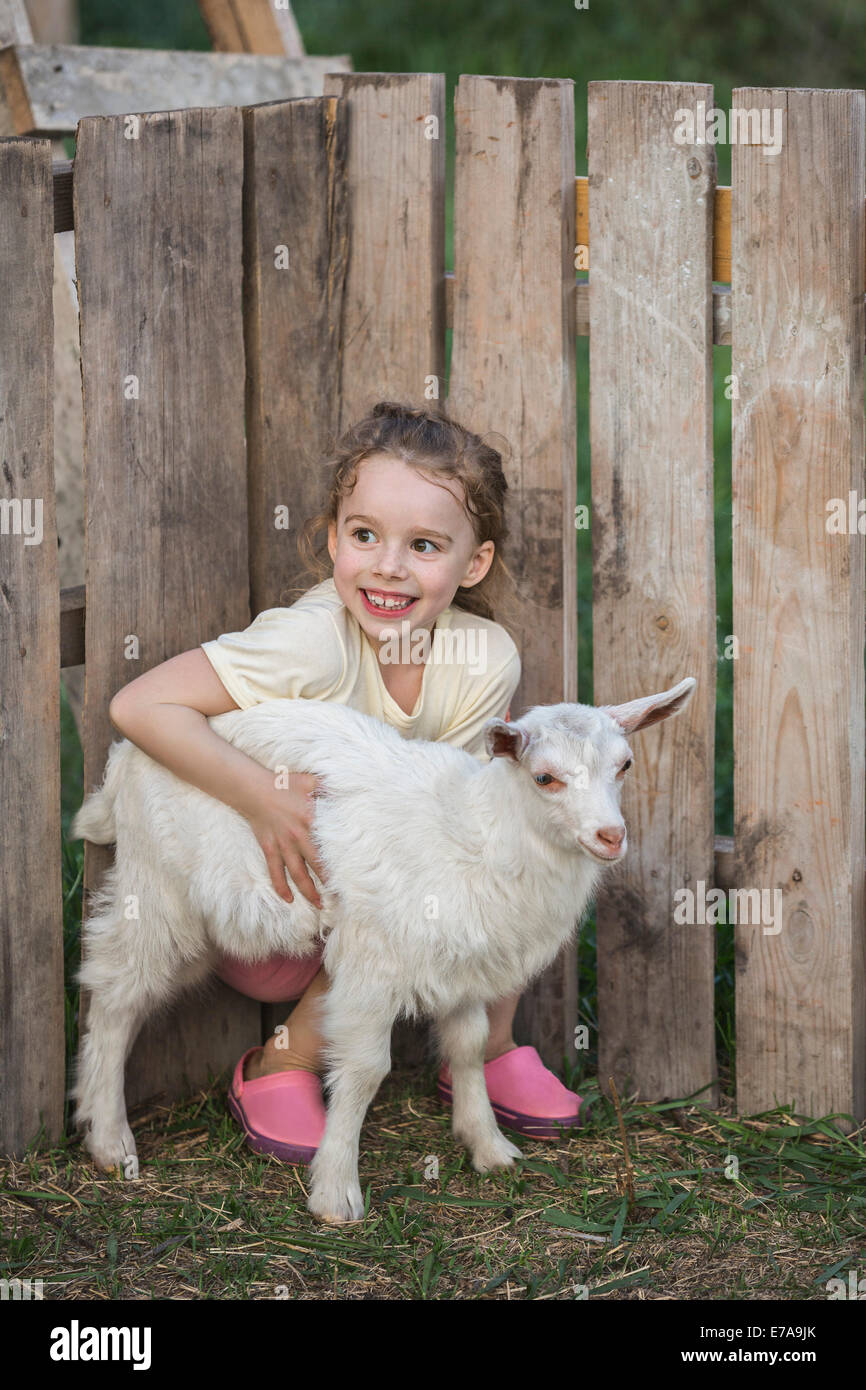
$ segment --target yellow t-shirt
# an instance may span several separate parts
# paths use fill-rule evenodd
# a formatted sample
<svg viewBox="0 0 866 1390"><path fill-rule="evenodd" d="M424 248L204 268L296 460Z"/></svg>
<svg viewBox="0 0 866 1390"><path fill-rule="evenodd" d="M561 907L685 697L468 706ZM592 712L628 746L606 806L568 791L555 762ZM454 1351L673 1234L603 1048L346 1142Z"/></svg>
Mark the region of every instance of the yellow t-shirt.
<svg viewBox="0 0 866 1390"><path fill-rule="evenodd" d="M492 717L504 718L520 678L521 666L518 649L504 627L451 605L437 618L421 657L426 656L422 687L411 715L404 711L386 689L374 646L339 597L332 577L313 587L291 606L266 609L243 631L224 634L201 645L227 692L243 710L270 698L305 698L341 702L397 728L403 737L445 742L463 748L484 762L488 761L482 734L484 723ZM395 661L408 661L423 637L401 644L399 631L391 655Z"/></svg>

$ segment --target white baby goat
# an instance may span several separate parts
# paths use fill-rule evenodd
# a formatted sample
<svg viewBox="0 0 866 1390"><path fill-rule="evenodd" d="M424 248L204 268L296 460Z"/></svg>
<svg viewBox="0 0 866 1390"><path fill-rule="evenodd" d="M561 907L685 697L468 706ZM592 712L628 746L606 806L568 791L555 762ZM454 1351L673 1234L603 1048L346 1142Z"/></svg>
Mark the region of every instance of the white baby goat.
<svg viewBox="0 0 866 1390"><path fill-rule="evenodd" d="M221 951L251 962L276 954L309 955L324 941L324 963L330 982L322 1013L329 1089L326 1132L311 1165L310 1211L326 1220L346 1222L364 1214L357 1164L360 1128L369 1104L390 1068L390 1034L397 1016L431 1015L452 1077L454 1135L467 1144L476 1171L510 1165L521 1152L499 1132L485 1087L486 1004L520 990L552 961L576 927L606 865L621 860L627 846L619 801L631 734L681 710L697 683L689 676L667 691L618 706L555 705L534 707L515 723L492 718L484 728L489 764L447 743L405 740L394 728L342 704L281 698L209 718L213 730L271 770L315 773L320 782L311 832L328 884L312 874L324 906L319 912L295 889L292 904L274 892L263 853L246 818L159 765L127 739L111 745L103 786L88 797L72 823L75 836L116 845L115 860L84 924L80 982L91 992L87 1034L82 1041L73 1092L87 1147L100 1167L111 1169L136 1152L124 1101L124 1063L144 1019L186 987L204 981ZM129 921L124 907L135 898L141 919Z"/></svg>

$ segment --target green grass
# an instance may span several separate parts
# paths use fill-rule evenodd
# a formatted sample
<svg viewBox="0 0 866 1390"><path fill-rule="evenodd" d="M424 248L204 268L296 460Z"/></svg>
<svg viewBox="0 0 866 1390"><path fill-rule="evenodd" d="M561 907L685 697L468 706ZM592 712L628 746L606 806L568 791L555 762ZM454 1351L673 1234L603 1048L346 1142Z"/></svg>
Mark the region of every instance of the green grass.
<svg viewBox="0 0 866 1390"><path fill-rule="evenodd" d="M759 1299L825 1300L828 1278L866 1263L866 1203L863 1134L842 1140L826 1121L797 1123L784 1108L747 1121L685 1101L656 1105L622 1102L627 1154L613 1107L591 1080L581 1083L581 1095L595 1103L579 1139L551 1144L520 1142L525 1156L509 1171L477 1176L448 1131L448 1114L436 1100L432 1071L390 1076L370 1109L362 1135L361 1182L366 1198L366 1218L348 1227L323 1226L305 1211L306 1171L251 1154L224 1106L224 1079L183 1104L132 1112L141 1161L140 1179L126 1182L93 1173L76 1144L33 1153L0 1169L0 1232L6 1252L5 1277L43 1279L45 1298L491 1300L600 1298Z"/></svg>

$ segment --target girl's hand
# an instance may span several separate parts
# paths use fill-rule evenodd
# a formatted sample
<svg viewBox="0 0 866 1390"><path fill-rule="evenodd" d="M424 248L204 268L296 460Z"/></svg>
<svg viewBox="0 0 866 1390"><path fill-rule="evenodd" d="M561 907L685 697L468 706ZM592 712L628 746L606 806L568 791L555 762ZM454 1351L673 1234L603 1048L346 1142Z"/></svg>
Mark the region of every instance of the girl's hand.
<svg viewBox="0 0 866 1390"><path fill-rule="evenodd" d="M246 816L265 855L273 886L278 895L288 902L294 901L294 896L286 880L286 868L300 892L318 909L323 906L307 867L308 862L324 883L324 874L317 859L310 835L310 824L315 811L313 799L317 789L317 779L313 774L290 773L288 777L289 787L276 787L270 772L253 809Z"/></svg>

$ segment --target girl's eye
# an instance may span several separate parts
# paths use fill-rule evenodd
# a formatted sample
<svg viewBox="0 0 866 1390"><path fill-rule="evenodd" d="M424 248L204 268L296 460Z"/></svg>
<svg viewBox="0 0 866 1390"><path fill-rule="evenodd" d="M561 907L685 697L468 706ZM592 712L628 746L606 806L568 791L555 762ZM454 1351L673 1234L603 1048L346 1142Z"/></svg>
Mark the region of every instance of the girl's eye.
<svg viewBox="0 0 866 1390"><path fill-rule="evenodd" d="M359 538L363 535L371 538L374 534L370 528L364 527L354 528L351 534L353 538ZM426 538L419 538L412 544L432 547L432 550L438 552L440 548L433 542ZM418 553L430 553L429 549ZM362 545L368 542L362 541Z"/></svg>
<svg viewBox="0 0 866 1390"><path fill-rule="evenodd" d="M551 774L546 773L535 775L534 779L538 785L543 786L549 785L554 779Z"/></svg>

